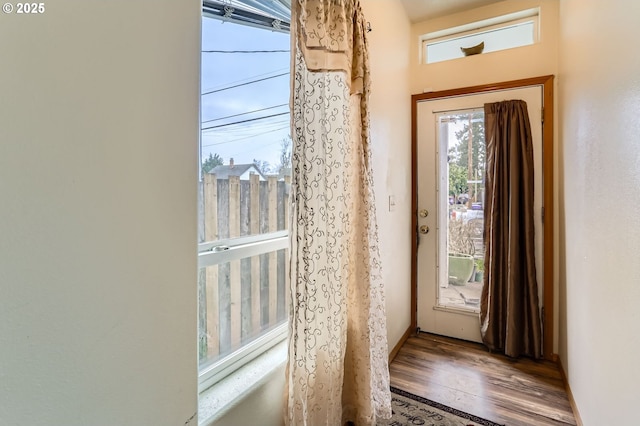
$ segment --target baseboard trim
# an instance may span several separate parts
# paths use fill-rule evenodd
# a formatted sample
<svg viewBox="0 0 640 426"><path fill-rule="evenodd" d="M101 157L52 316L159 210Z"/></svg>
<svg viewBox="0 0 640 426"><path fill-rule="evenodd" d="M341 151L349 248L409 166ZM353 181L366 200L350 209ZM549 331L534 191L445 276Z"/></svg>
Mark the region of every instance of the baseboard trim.
<svg viewBox="0 0 640 426"><path fill-rule="evenodd" d="M567 394L571 408L573 412L576 422L577 426L584 426L579 413L578 408L572 393L570 386L568 382L566 373L559 357L554 353L554 357L559 368L562 379L564 383Z"/></svg>
<svg viewBox="0 0 640 426"><path fill-rule="evenodd" d="M411 334L412 328L410 325L409 327L405 332L389 354L389 364L392 362L397 355L400 350L402 346L407 340Z"/></svg>

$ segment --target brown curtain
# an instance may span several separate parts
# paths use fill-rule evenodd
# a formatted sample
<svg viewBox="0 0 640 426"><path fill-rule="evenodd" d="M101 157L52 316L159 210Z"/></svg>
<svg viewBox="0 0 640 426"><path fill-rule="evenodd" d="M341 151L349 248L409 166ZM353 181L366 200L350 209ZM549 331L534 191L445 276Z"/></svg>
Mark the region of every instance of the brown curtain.
<svg viewBox="0 0 640 426"><path fill-rule="evenodd" d="M534 171L532 138L526 103L518 99L495 103L485 104L486 164L485 235L486 246L485 259L485 284L483 288L481 302L481 332L483 341L489 349L514 357L524 355L541 359L541 329L535 265L534 244Z"/></svg>

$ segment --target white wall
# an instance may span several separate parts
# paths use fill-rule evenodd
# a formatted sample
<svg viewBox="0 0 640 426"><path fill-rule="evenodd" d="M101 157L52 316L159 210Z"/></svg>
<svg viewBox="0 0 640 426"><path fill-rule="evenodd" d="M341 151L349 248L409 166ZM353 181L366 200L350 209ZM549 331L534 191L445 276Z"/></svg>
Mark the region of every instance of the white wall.
<svg viewBox="0 0 640 426"><path fill-rule="evenodd" d="M561 153L560 164L561 200L560 235L562 252L560 266L562 305L560 353L584 425L605 425L630 424L636 422L640 396L638 385L640 381L640 311L638 303L640 299L640 209L639 205L640 169L640 57L633 46L640 36L637 19L640 14L640 3L633 1L562 0L560 4L560 97Z"/></svg>
<svg viewBox="0 0 640 426"><path fill-rule="evenodd" d="M389 351L393 349L410 325L411 265L411 154L411 120L409 78L409 62L410 24L402 6L396 1L384 0L362 1L364 15L371 24L372 30L368 35L372 83L371 104L371 140L375 190L383 273L385 285ZM395 211L389 211L389 196L395 197Z"/></svg>
<svg viewBox="0 0 640 426"><path fill-rule="evenodd" d="M160 2L151 0L121 1L94 1L58 0L46 3L44 15L0 14L0 197L0 425L184 425L196 411L196 192L199 85L200 5L198 1Z"/></svg>
<svg viewBox="0 0 640 426"><path fill-rule="evenodd" d="M371 132L372 154L380 244L385 285L389 350L393 348L410 325L410 119L409 70L409 22L400 4L391 0L369 0L361 2L365 16L374 30L368 34L372 80L371 109ZM216 425L225 426L248 424L281 425L284 368L275 371L273 378L251 392L244 401L230 410ZM388 212L388 195L395 195L397 205L395 211Z"/></svg>

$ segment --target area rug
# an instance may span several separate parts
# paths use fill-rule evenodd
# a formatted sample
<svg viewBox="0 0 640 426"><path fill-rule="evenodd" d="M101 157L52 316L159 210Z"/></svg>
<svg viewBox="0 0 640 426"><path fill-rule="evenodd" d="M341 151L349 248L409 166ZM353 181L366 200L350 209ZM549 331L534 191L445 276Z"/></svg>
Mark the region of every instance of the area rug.
<svg viewBox="0 0 640 426"><path fill-rule="evenodd" d="M378 426L411 426L415 425L434 426L503 426L491 421L455 409L439 403L410 393L393 387L391 387L392 405L393 414L391 419L378 423Z"/></svg>

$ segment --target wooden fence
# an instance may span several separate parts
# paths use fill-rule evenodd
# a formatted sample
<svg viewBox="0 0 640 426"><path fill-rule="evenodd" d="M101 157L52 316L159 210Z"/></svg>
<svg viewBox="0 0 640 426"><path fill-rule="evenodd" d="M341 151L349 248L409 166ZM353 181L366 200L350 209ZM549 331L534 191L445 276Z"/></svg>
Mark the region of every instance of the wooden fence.
<svg viewBox="0 0 640 426"><path fill-rule="evenodd" d="M258 336L266 329L286 320L286 289L288 285L287 263L288 249L201 268L199 276L199 309L200 361L211 360L229 353ZM289 204L288 193L290 178L280 181L274 176L269 176L266 181L260 181L259 175L253 173L248 180L242 180L238 177L231 176L227 179L217 179L214 174L205 174L200 190L200 241L206 242L267 233L288 229Z"/></svg>

